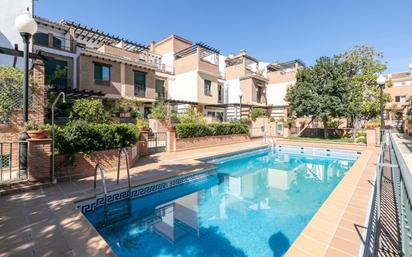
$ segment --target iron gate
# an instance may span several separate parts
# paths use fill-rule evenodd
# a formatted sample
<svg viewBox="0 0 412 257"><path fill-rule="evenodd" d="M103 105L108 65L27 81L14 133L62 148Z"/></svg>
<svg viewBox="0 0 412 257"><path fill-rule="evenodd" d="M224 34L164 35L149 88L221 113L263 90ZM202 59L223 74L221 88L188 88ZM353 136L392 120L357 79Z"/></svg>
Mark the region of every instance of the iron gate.
<svg viewBox="0 0 412 257"><path fill-rule="evenodd" d="M166 151L167 139L167 133L165 132L152 132L148 134L148 150L149 154L157 153L160 152L164 152Z"/></svg>
<svg viewBox="0 0 412 257"><path fill-rule="evenodd" d="M26 144L27 146L27 141L1 141L0 144L0 184L5 183L9 183L18 180L23 180L27 178L27 171L21 167L20 163L21 153L21 149L22 145Z"/></svg>

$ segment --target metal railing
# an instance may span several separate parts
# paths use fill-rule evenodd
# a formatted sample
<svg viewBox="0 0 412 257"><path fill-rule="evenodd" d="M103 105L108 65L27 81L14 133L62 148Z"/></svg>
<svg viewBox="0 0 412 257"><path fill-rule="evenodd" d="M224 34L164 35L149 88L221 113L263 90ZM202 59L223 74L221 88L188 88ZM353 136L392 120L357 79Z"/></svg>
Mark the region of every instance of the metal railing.
<svg viewBox="0 0 412 257"><path fill-rule="evenodd" d="M379 232L380 208L380 204L381 180L384 164L384 157L385 150L384 152L385 143L381 147L379 156L377 160L375 185L373 194L372 203L370 209L369 219L368 226L368 231L366 237L363 256L366 257L372 257L376 256L379 249Z"/></svg>
<svg viewBox="0 0 412 257"><path fill-rule="evenodd" d="M390 137L390 153L392 164L392 169L395 197L397 205L398 218L401 247L401 256L412 257L412 233L411 229L412 215L412 206L411 202L412 192L412 174L407 166L405 161L397 145L394 141L392 134Z"/></svg>
<svg viewBox="0 0 412 257"><path fill-rule="evenodd" d="M375 186L373 194L373 198L371 206L368 227L363 255L365 257L371 257L378 256L379 251L383 251L380 237L382 209L386 206L381 206L384 202L382 191L382 181L383 171L385 167L389 167L392 174L393 189L396 206L397 216L395 223L395 228L399 234L399 239L400 247L398 255L404 257L412 257L412 233L411 229L412 215L412 206L411 202L412 190L412 174L407 165L392 135L389 132L389 138L383 141L380 154L377 161ZM391 159L385 163L385 159Z"/></svg>
<svg viewBox="0 0 412 257"><path fill-rule="evenodd" d="M0 183L7 183L12 182L18 180L22 180L27 179L27 171L22 169L20 163L21 147L29 142L25 141L2 141L0 144Z"/></svg>

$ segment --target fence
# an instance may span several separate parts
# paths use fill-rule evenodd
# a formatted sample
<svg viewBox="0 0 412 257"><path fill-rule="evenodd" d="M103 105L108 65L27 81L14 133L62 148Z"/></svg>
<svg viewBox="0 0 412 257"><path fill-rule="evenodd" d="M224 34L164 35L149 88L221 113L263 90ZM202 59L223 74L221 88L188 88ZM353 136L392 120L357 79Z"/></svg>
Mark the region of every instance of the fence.
<svg viewBox="0 0 412 257"><path fill-rule="evenodd" d="M412 207L411 203L412 191L412 174L407 165L400 152L398 147L394 141L393 136L390 136L390 153L392 164L392 169L395 197L397 204L397 208L399 221L398 221L400 228L401 252L401 256L412 257L412 234L411 230L412 214Z"/></svg>
<svg viewBox="0 0 412 257"><path fill-rule="evenodd" d="M382 176L384 167L390 167L391 173L392 173L394 194L397 212L394 229L398 229L399 235L400 247L398 256L412 257L412 234L411 230L412 212L411 195L412 197L412 174L407 166L405 161L392 135L389 133L389 141L382 146L381 153L377 163L375 187L368 225L368 229L363 256L368 257L378 256L378 253L381 249L380 235L381 225L381 204L385 202L382 198L386 196L382 192ZM385 163L385 157L390 157L390 163ZM385 153L385 145L389 146L388 147Z"/></svg>
<svg viewBox="0 0 412 257"><path fill-rule="evenodd" d="M25 144L27 145L27 141L4 141L0 143L0 183L8 183L17 180L27 179L27 171L21 169L20 164L20 150L22 145Z"/></svg>

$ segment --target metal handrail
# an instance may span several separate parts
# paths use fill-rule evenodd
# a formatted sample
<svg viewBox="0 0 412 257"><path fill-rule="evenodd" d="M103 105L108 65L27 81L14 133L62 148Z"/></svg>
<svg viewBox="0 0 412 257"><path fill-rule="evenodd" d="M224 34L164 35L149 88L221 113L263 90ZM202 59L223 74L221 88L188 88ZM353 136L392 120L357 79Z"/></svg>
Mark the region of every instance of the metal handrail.
<svg viewBox="0 0 412 257"><path fill-rule="evenodd" d="M401 256L412 257L412 232L411 228L412 216L412 205L411 201L412 195L412 174L407 165L399 149L399 148L392 135L390 135L391 157L395 165L392 166L392 171L394 175L394 185L397 203L398 218L399 218L398 224L400 228Z"/></svg>

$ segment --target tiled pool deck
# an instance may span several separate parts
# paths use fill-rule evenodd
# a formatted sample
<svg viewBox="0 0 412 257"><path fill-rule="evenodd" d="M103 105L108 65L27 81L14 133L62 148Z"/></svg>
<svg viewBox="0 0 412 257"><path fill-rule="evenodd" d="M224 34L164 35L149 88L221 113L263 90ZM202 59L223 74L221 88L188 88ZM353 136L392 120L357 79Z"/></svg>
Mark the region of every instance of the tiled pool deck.
<svg viewBox="0 0 412 257"><path fill-rule="evenodd" d="M115 256L110 248L80 212L73 204L75 200L100 193L102 189L93 190L93 177L61 183L51 187L47 187L24 193L0 197L0 257L13 256L23 257L32 256ZM282 144L356 150L362 151L362 155L324 204L285 256L357 256L364 236L367 212L372 191L375 172L375 164L378 153L378 148L366 148L361 146L287 141L279 140L278 143ZM204 169L210 166L194 159L257 147L261 145L261 140L255 140L250 142L171 153L162 153L143 158L138 162L138 166L131 169L132 181L133 185L145 184L156 180ZM114 184L116 173L108 173L109 189L126 186L126 179L121 180L121 185Z"/></svg>

